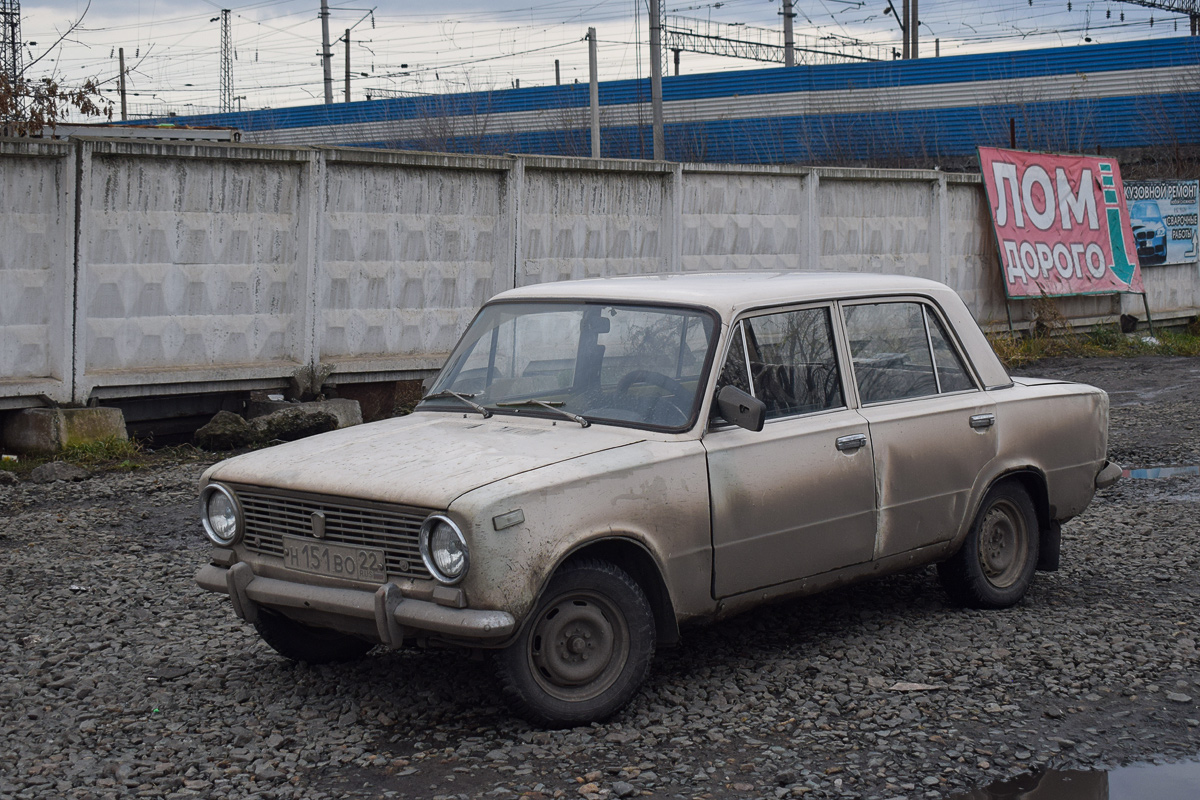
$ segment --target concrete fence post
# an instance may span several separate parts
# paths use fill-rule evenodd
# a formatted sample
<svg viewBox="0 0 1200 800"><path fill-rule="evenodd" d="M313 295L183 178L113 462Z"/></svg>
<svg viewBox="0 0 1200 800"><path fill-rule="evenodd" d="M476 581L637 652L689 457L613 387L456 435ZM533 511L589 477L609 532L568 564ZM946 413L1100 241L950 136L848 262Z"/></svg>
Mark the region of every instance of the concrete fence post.
<svg viewBox="0 0 1200 800"><path fill-rule="evenodd" d="M804 202L800 224L805 256L803 267L807 269L821 269L821 261L822 251L820 239L820 220L819 197L820 179L817 170L808 171L801 179Z"/></svg>
<svg viewBox="0 0 1200 800"><path fill-rule="evenodd" d="M663 205L663 226L664 234L661 238L664 243L663 263L666 271L672 273L682 271L682 243L683 163L673 163L670 172L663 176L666 183L665 189L667 196Z"/></svg>
<svg viewBox="0 0 1200 800"><path fill-rule="evenodd" d="M506 195L507 207L504 213L511 235L512 251L512 284L514 288L524 285L524 245L522 232L524 228L523 211L523 200L526 192L525 169L525 160L515 156L506 175Z"/></svg>

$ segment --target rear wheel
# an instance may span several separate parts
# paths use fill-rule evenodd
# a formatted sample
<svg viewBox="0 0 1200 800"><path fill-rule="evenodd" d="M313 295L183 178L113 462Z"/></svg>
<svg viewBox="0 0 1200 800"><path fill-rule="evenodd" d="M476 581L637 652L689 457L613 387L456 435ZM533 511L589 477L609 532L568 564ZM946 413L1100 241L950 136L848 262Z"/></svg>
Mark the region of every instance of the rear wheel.
<svg viewBox="0 0 1200 800"><path fill-rule="evenodd" d="M260 608L254 626L264 641L280 654L289 659L314 664L321 664L354 660L362 657L374 646L371 642L346 634L331 630L312 627L299 623L271 610Z"/></svg>
<svg viewBox="0 0 1200 800"><path fill-rule="evenodd" d="M626 572L608 562L583 560L565 565L552 578L541 600L516 641L500 655L499 666L505 689L519 713L533 723L550 727L577 726L606 718L627 704L648 674L656 642L655 618L643 590Z"/></svg>
<svg viewBox="0 0 1200 800"><path fill-rule="evenodd" d="M1027 492L1018 483L1009 481L992 487L986 495L969 533L961 548L951 559L938 565L939 578L952 599L963 605L978 608L1006 608L1020 601L1030 585L1038 560L1038 524L1033 504Z"/></svg>

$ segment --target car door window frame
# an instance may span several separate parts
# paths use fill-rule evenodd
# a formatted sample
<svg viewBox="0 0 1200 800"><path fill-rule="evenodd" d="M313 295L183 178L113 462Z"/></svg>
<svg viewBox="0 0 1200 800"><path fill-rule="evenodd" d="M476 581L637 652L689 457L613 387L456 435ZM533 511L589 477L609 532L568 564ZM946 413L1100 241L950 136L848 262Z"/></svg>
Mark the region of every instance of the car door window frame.
<svg viewBox="0 0 1200 800"><path fill-rule="evenodd" d="M833 407L808 411L803 411L768 417L765 424L845 410L852 407L852 399L858 396L849 394L846 368L848 352L842 345L843 337L839 335L840 313L836 300L821 301L747 310L740 314L731 325L728 344L716 370L712 394L713 398L721 386L720 379L732 353L740 341L742 367L745 371L749 393L753 397L759 397L753 374L747 332L744 324L747 320L801 311L820 309L825 311L828 324L830 354L838 373L838 384L841 394L841 404ZM709 430L722 430L736 426L720 417L713 399L708 424Z"/></svg>
<svg viewBox="0 0 1200 800"><path fill-rule="evenodd" d="M981 391L982 383L971 360L966 354L952 326L947 323L945 317L933 299L922 296L899 295L895 296L866 297L840 300L835 303L836 309L835 331L844 344L846 362L851 369L849 384L853 390L855 407L866 408L890 403L911 402L935 397ZM917 305L921 308L925 340L934 377L936 393L890 398L865 403L859 388L859 371L854 361L850 333L846 317L847 310L856 306L870 305L899 304L904 303ZM949 347L961 364L971 386L968 388L942 392L937 357L933 346L930 325L930 315L939 325Z"/></svg>

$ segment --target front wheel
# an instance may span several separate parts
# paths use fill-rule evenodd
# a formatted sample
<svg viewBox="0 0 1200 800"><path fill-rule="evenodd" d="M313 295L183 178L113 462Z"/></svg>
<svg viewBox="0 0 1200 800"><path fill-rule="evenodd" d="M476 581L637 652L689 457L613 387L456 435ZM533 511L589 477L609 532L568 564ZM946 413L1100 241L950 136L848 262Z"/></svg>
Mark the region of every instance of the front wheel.
<svg viewBox="0 0 1200 800"><path fill-rule="evenodd" d="M532 723L549 727L571 727L605 719L627 704L648 674L656 642L655 618L642 588L622 569L604 561L584 560L566 564L555 575L517 640L499 655L499 670L506 691L519 713Z"/></svg>
<svg viewBox="0 0 1200 800"><path fill-rule="evenodd" d="M968 607L992 609L1010 607L1021 600L1030 585L1038 560L1038 524L1033 504L1025 489L1015 482L1005 482L992 487L988 492L961 548L952 558L938 565L939 579L953 600Z"/></svg>

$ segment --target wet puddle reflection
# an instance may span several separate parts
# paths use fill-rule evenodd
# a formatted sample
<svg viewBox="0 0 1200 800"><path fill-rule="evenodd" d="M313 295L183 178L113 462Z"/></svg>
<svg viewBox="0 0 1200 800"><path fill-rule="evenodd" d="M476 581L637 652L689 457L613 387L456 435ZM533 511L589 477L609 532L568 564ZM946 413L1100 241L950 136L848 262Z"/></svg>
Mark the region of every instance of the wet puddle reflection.
<svg viewBox="0 0 1200 800"><path fill-rule="evenodd" d="M1190 761L1164 765L1136 764L1107 771L1051 770L1023 775L964 793L952 795L951 800L1194 800L1200 796L1200 762Z"/></svg>
<svg viewBox="0 0 1200 800"><path fill-rule="evenodd" d="M1123 478L1144 479L1164 478L1182 475L1200 475L1200 466L1192 465L1190 466L1167 466L1137 469L1123 469L1122 474Z"/></svg>

